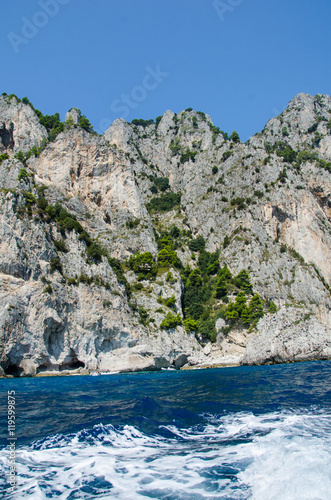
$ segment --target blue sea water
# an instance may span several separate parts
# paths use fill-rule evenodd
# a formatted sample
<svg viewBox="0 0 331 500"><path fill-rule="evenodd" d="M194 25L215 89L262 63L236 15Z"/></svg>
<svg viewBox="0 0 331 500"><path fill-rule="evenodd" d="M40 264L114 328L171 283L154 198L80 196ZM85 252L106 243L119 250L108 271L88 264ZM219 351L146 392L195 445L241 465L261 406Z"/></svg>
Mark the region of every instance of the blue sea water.
<svg viewBox="0 0 331 500"><path fill-rule="evenodd" d="M168 371L112 375L33 378L0 380L1 416L0 497L11 499L121 499L200 500L207 499L304 500L331 499L331 361L321 361L284 365L184 371ZM9 457L7 434L7 390L16 392L17 485L12 493L8 483Z"/></svg>

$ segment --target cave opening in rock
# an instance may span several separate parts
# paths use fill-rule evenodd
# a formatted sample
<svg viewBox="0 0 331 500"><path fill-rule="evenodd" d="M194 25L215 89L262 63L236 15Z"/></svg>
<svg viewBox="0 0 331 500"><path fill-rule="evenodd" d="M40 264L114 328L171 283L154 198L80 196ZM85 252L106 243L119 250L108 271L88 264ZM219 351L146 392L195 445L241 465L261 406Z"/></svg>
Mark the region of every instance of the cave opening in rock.
<svg viewBox="0 0 331 500"><path fill-rule="evenodd" d="M6 375L11 375L15 377L19 377L23 371L23 369L17 365L15 364L9 364L5 369L4 367L4 371Z"/></svg>
<svg viewBox="0 0 331 500"><path fill-rule="evenodd" d="M85 367L85 363L77 359L75 360L70 361L72 362L64 363L59 367L60 371L67 370L74 370Z"/></svg>

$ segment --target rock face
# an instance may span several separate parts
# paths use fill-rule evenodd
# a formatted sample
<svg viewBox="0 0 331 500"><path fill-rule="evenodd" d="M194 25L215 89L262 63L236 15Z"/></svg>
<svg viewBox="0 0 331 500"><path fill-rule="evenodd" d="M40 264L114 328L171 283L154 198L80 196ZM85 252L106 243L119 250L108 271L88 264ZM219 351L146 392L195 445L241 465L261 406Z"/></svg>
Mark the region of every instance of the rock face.
<svg viewBox="0 0 331 500"><path fill-rule="evenodd" d="M41 143L48 138L47 130L39 123L38 117L30 106L17 101L16 97L0 96L0 153L9 149L15 152L21 151L25 153L30 150L34 146L40 146Z"/></svg>
<svg viewBox="0 0 331 500"><path fill-rule="evenodd" d="M311 317L309 312L303 317L294 309L284 308L270 318L266 317L259 321L258 331L248 342L243 360L243 364L256 364L307 360L322 359L327 359L331 357L331 341L330 332L313 317Z"/></svg>
<svg viewBox="0 0 331 500"><path fill-rule="evenodd" d="M298 94L282 114L270 120L262 131L243 145L235 133L228 137L213 125L209 116L190 109L177 114L167 111L153 123L140 121L130 124L121 119L115 121L102 137L79 128L80 112L74 107L67 113L64 128L51 143L34 109L13 97L0 96L0 155L0 182L1 186L0 265L0 373L26 375L39 373L77 370L110 371L151 370L171 367L266 363L331 358L331 315L330 310L331 250L331 98L325 95ZM213 254L221 268L226 263L233 276L244 269L248 270L254 293L260 296L265 311L249 327L242 319L230 319L226 312L229 302L235 301L241 289L234 279L227 284L227 296L216 295L217 269L205 271L203 260ZM199 312L188 308L189 285L198 278L196 292L204 290ZM131 258L142 253L145 259L139 265ZM187 321L192 315L198 321L189 327Z"/></svg>

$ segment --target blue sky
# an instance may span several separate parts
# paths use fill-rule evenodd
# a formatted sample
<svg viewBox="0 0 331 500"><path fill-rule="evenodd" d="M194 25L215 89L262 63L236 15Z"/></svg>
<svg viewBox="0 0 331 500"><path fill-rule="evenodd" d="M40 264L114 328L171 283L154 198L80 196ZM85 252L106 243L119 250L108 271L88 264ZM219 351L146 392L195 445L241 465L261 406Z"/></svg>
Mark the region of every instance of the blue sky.
<svg viewBox="0 0 331 500"><path fill-rule="evenodd" d="M45 114L60 113L62 120L69 107L78 106L98 131L104 131L115 118L123 117L129 121L135 118L153 119L168 109L178 112L188 107L209 113L215 125L228 132L237 131L243 141L262 129L267 120L284 109L290 99L300 92L331 94L330 38L331 0L185 0L16 0L2 4L0 22L1 92L14 93L20 97L27 96L33 104Z"/></svg>

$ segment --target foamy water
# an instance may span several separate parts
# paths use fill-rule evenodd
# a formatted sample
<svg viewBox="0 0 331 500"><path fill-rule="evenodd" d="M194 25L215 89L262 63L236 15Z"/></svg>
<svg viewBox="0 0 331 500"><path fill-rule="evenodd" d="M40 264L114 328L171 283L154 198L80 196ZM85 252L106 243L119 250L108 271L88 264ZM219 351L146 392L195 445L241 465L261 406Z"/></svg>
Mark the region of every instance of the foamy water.
<svg viewBox="0 0 331 500"><path fill-rule="evenodd" d="M57 434L19 448L17 455L18 483L15 493L7 494L6 498L61 499L120 499L127 500L144 498L197 500L211 499L300 500L331 500L331 419L329 413L315 406L303 411L282 411L255 415L250 412L239 412L221 416L203 415L203 424L182 429L174 425L159 426L159 433L148 435L129 425L117 427L101 424L78 432L65 435ZM8 451L3 449L0 460L2 481L0 487L5 489L5 477L8 471Z"/></svg>

